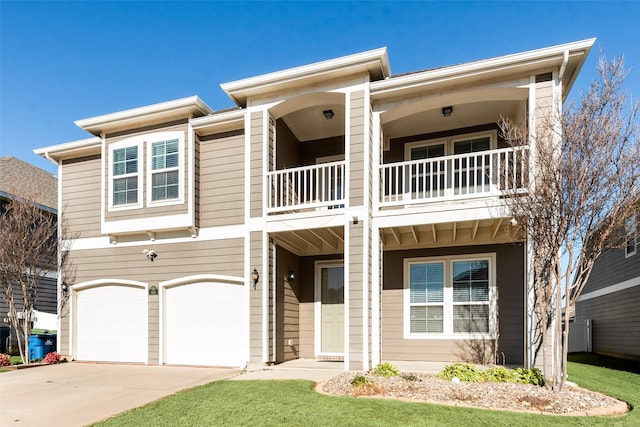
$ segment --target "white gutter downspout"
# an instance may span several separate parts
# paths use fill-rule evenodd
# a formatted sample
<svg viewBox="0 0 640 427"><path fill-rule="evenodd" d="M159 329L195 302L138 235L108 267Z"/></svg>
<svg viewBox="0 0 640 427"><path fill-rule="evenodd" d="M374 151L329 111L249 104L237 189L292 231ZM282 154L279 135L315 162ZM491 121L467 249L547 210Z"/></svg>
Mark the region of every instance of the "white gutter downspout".
<svg viewBox="0 0 640 427"><path fill-rule="evenodd" d="M59 163L59 162L54 159L54 158L50 156L49 152L45 152L44 154L46 159L50 161L56 165L57 166L61 165Z"/></svg>
<svg viewBox="0 0 640 427"><path fill-rule="evenodd" d="M567 50L565 50L563 54L563 61L560 68L559 73L559 80L562 80L568 63L569 57L569 51Z"/></svg>

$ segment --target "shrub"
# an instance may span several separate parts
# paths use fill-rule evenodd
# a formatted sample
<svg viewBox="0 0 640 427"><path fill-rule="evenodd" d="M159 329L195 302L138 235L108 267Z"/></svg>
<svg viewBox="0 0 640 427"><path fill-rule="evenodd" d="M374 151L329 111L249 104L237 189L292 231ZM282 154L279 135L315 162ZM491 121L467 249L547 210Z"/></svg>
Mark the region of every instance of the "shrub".
<svg viewBox="0 0 640 427"><path fill-rule="evenodd" d="M3 367L10 366L10 357L8 354L4 354L0 353L0 367Z"/></svg>
<svg viewBox="0 0 640 427"><path fill-rule="evenodd" d="M533 368L529 369L525 368L517 368L517 372L519 376L519 382L525 384L531 384L539 386L545 386L545 379L543 373L537 368Z"/></svg>
<svg viewBox="0 0 640 427"><path fill-rule="evenodd" d="M520 377L517 371L512 370L506 368L502 366L498 366L494 367L491 367L484 371L481 371L484 381L491 382L519 382Z"/></svg>
<svg viewBox="0 0 640 427"><path fill-rule="evenodd" d="M372 380L363 375L356 375L350 382L351 385L355 387L361 387L367 384L373 383L372 382Z"/></svg>
<svg viewBox="0 0 640 427"><path fill-rule="evenodd" d="M44 363L49 364L55 364L60 363L60 355L56 352L51 352L47 354L43 360Z"/></svg>
<svg viewBox="0 0 640 427"><path fill-rule="evenodd" d="M388 362L384 362L379 364L371 370L371 373L377 376L386 377L399 376L400 372L397 368Z"/></svg>
<svg viewBox="0 0 640 427"><path fill-rule="evenodd" d="M457 363L450 365L446 365L444 369L437 374L437 377L449 381L451 381L454 377L459 379L460 381L471 382L478 382L483 381L481 370L470 364L466 363Z"/></svg>
<svg viewBox="0 0 640 427"><path fill-rule="evenodd" d="M518 368L515 370L509 369L501 366L491 367L483 370L467 363L456 363L452 365L448 365L436 375L439 378L450 381L457 377L460 381L471 382L503 382L527 384L542 386L546 383L544 377L540 370L536 368L529 369L525 368Z"/></svg>

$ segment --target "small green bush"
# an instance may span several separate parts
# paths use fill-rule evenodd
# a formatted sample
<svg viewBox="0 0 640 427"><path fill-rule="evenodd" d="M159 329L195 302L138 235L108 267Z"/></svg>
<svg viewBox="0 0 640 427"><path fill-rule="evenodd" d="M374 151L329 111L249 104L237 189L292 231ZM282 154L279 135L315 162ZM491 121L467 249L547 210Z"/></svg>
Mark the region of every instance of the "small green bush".
<svg viewBox="0 0 640 427"><path fill-rule="evenodd" d="M355 387L361 387L372 383L372 380L363 375L356 375L350 382L351 385Z"/></svg>
<svg viewBox="0 0 640 427"><path fill-rule="evenodd" d="M384 362L379 364L371 370L371 374L378 376L385 377L400 376L400 371L396 367L391 364L387 362Z"/></svg>
<svg viewBox="0 0 640 427"><path fill-rule="evenodd" d="M437 374L437 377L445 380L450 381L455 377L461 381L470 382L499 382L529 384L543 386L545 383L544 377L540 370L536 368L529 369L521 368L514 370L499 366L492 367L485 369L478 368L473 365L465 363L457 363L445 366L445 368Z"/></svg>
<svg viewBox="0 0 640 427"><path fill-rule="evenodd" d="M479 382L483 381L481 371L473 365L466 363L455 363L451 365L446 365L444 369L437 374L437 377L445 380L450 381L455 377L461 381L470 382Z"/></svg>
<svg viewBox="0 0 640 427"><path fill-rule="evenodd" d="M520 380L518 382L525 384L531 384L539 386L545 386L545 379L543 373L537 368L533 368L529 369L525 368L517 368L517 372Z"/></svg>

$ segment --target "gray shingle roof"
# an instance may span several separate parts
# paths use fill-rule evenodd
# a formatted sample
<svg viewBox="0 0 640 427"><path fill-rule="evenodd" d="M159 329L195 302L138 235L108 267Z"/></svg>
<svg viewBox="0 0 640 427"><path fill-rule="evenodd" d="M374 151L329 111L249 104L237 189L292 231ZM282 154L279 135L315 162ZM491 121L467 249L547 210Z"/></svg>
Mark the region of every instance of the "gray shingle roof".
<svg viewBox="0 0 640 427"><path fill-rule="evenodd" d="M50 173L44 170L23 161L12 156L0 157L0 193L5 193L9 195L14 195L33 196L35 202L48 207L57 211L57 200L58 182L56 177Z"/></svg>

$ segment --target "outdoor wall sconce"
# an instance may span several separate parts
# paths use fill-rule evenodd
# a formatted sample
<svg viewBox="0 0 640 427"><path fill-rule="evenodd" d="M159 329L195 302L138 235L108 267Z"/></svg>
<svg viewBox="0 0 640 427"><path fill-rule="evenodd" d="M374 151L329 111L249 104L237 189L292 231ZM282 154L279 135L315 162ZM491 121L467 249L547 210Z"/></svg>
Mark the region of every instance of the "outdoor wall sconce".
<svg viewBox="0 0 640 427"><path fill-rule="evenodd" d="M452 106L442 107L442 113L444 117L450 117L452 114L453 108Z"/></svg>
<svg viewBox="0 0 640 427"><path fill-rule="evenodd" d="M62 293L63 295L67 295L69 288L67 283L66 282L62 282L61 287Z"/></svg>
<svg viewBox="0 0 640 427"><path fill-rule="evenodd" d="M358 216L353 216L352 219L354 225L357 225L359 221Z"/></svg>
<svg viewBox="0 0 640 427"><path fill-rule="evenodd" d="M325 119L329 120L333 118L334 117L334 113L332 109L328 109L323 111L323 116L324 114Z"/></svg>
<svg viewBox="0 0 640 427"><path fill-rule="evenodd" d="M290 283L291 282L295 280L295 274L293 270L289 270L287 275L287 279Z"/></svg>
<svg viewBox="0 0 640 427"><path fill-rule="evenodd" d="M251 274L251 277L253 281L253 285L254 289L255 290L260 277L258 272L257 269L254 268Z"/></svg>

